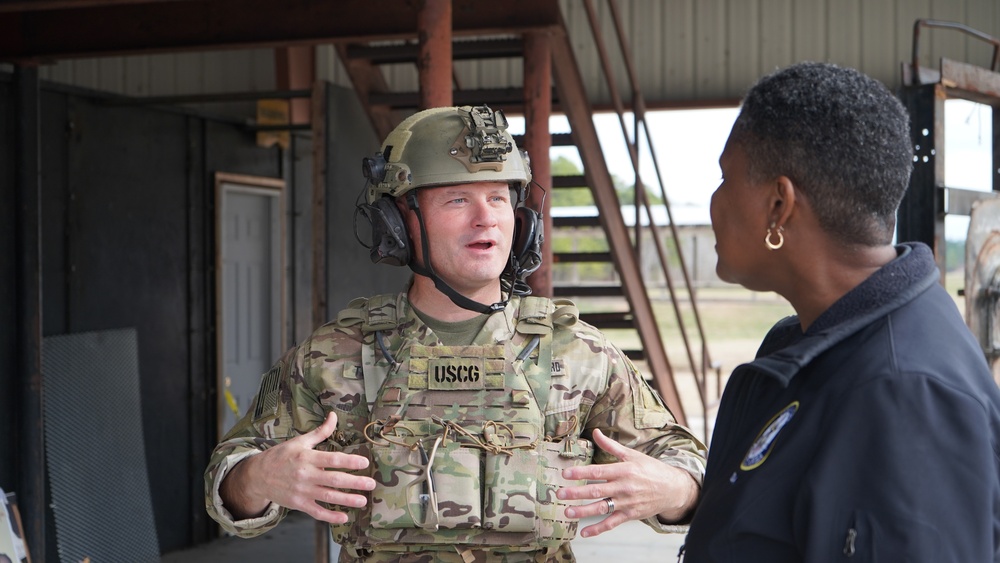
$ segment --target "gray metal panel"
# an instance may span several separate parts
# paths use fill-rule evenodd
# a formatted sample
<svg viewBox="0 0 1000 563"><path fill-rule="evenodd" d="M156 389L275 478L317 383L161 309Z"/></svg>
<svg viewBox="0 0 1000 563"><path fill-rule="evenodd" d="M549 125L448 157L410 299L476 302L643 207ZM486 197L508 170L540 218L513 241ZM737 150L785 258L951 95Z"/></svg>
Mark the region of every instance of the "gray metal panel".
<svg viewBox="0 0 1000 563"><path fill-rule="evenodd" d="M255 147L255 134L235 127L148 108L114 106L78 96L43 92L43 277L44 329L46 334L100 330L120 326L135 326L143 334L155 335L142 340L142 392L146 442L157 445L147 452L149 471L154 484L153 507L161 546L168 551L187 546L208 534L201 495L194 492L214 441L214 407L206 414L206 405L213 401L215 369L211 341L214 321L213 257L198 252L211 252L214 236L205 216L212 217L210 173L215 170L280 178L283 167L281 150ZM212 421L211 441L199 433Z"/></svg>
<svg viewBox="0 0 1000 563"><path fill-rule="evenodd" d="M308 134L292 134L292 180L289 184L287 205L288 223L288 266L291 285L289 293L289 328L285 345L290 346L305 339L313 330L311 315L312 305L312 268L313 261L311 240L312 234L312 222L311 203L312 199L313 149L312 136Z"/></svg>
<svg viewBox="0 0 1000 563"><path fill-rule="evenodd" d="M153 445L146 453L153 490L155 518L160 524L159 541L166 550L189 544L192 507L187 492L191 486L189 405L194 396L188 378L188 294L187 122L184 116L135 107L114 107L87 98L69 97L68 118L73 124L67 145L68 161L65 220L42 227L64 231L67 243L64 256L45 253L45 260L54 260L65 269L66 285L43 297L43 304L50 298L66 301L66 332L80 332L132 326L148 338L139 340L146 442ZM54 334L48 326L44 334Z"/></svg>
<svg viewBox="0 0 1000 563"><path fill-rule="evenodd" d="M67 207L69 202L68 185L68 168L67 131L72 132L73 124L68 117L66 96L42 90L41 97L40 135L43 165L41 175L42 203L42 282L43 304L42 327L50 334L60 334L69 332L67 311L69 292L65 291L68 275L65 258L67 241Z"/></svg>
<svg viewBox="0 0 1000 563"><path fill-rule="evenodd" d="M134 328L49 337L44 339L42 363L46 390L45 413L46 451L55 518L57 543L61 560L71 562L83 560L145 562L158 561L160 555L152 507L146 463L139 385L137 338Z"/></svg>
<svg viewBox="0 0 1000 563"><path fill-rule="evenodd" d="M334 87L329 89L332 98L328 100L328 107L333 108L327 153L330 160L327 164L328 247L328 314L331 318L355 297L403 290L411 274L410 268L376 265L371 262L368 251L356 242L353 230L353 213L358 195L365 185L360 169L361 158L374 154L381 142L375 138L369 121L363 114L355 92L347 89Z"/></svg>

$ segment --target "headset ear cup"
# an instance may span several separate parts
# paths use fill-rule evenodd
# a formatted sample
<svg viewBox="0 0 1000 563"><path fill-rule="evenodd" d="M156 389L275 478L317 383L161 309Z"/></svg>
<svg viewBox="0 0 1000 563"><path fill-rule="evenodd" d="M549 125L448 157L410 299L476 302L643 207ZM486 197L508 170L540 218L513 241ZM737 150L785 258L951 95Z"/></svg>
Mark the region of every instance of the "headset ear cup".
<svg viewBox="0 0 1000 563"><path fill-rule="evenodd" d="M541 246L543 239L543 228L540 214L532 209L521 205L515 211L514 234L511 251L517 277L522 280L539 268L541 264Z"/></svg>
<svg viewBox="0 0 1000 563"><path fill-rule="evenodd" d="M404 266L408 264L411 256L409 239L403 218L393 199L388 197L381 197L370 205L365 205L365 213L371 221L372 233L372 242L370 254L372 262L397 266Z"/></svg>

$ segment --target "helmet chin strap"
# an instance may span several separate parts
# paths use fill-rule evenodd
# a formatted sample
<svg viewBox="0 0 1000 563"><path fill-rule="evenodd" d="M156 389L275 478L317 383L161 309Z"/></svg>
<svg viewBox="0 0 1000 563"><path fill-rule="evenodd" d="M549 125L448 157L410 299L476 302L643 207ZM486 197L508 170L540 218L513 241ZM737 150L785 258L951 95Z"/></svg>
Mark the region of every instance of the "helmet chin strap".
<svg viewBox="0 0 1000 563"><path fill-rule="evenodd" d="M473 300L461 294L449 285L434 272L431 262L427 235L423 218L414 191L409 191L407 195L407 203L417 216L420 229L422 252L426 266L417 264L414 256L409 262L409 266L413 272L431 279L437 289L447 296L453 303L462 308L484 314L490 314L504 309L509 301L509 297L491 305L486 305Z"/></svg>

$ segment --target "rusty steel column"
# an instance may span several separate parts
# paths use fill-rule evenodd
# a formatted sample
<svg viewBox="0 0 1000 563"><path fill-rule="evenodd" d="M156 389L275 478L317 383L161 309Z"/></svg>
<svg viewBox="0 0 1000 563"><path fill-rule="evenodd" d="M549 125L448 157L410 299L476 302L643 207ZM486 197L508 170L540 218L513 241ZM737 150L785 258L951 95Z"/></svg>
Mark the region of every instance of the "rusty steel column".
<svg viewBox="0 0 1000 563"><path fill-rule="evenodd" d="M528 197L528 206L542 213L544 239L542 247L542 263L538 270L527 279L534 295L553 297L553 285L552 276L553 256L551 243L552 223L551 212L551 187L552 183L550 154L551 140L549 121L552 105L551 46L549 33L542 31L534 31L524 34L524 79L525 125L524 149L529 153L533 181L549 192L548 197L535 185Z"/></svg>
<svg viewBox="0 0 1000 563"><path fill-rule="evenodd" d="M452 82L452 11L451 0L420 0L417 19L419 43L419 57L417 61L417 67L419 75L420 109L453 105Z"/></svg>
<svg viewBox="0 0 1000 563"><path fill-rule="evenodd" d="M312 88L316 77L315 66L315 47L311 45L298 45L275 48L275 73L277 90L306 90ZM299 125L311 123L311 100L307 98L294 98L289 101L289 110L290 123Z"/></svg>

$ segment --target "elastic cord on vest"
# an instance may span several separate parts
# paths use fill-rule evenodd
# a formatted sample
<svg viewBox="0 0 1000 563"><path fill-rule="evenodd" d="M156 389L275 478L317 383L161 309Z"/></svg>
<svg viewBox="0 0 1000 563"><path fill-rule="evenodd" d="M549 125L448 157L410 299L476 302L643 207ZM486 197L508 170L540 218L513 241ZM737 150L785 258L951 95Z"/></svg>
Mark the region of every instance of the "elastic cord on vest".
<svg viewBox="0 0 1000 563"><path fill-rule="evenodd" d="M395 368L397 364L396 360L389 351L385 343L385 338L383 332L380 330L376 330L374 334L379 348L387 362L394 368Z"/></svg>
<svg viewBox="0 0 1000 563"><path fill-rule="evenodd" d="M447 296L453 303L465 309L485 314L490 314L504 309L509 301L509 297L491 305L485 305L462 295L451 287L435 273L431 264L428 240L423 218L414 191L409 191L407 195L407 203L417 216L420 229L422 249L425 266L418 265L415 259L409 260L409 266L415 273L430 278L434 283L436 288Z"/></svg>

